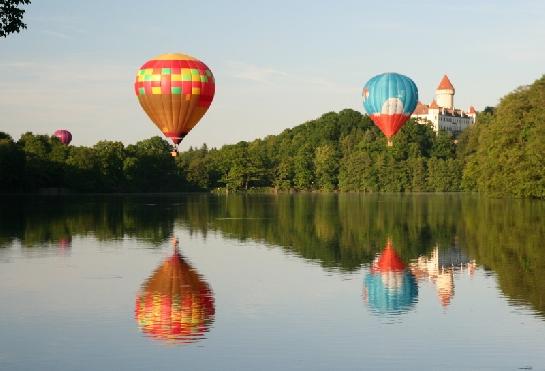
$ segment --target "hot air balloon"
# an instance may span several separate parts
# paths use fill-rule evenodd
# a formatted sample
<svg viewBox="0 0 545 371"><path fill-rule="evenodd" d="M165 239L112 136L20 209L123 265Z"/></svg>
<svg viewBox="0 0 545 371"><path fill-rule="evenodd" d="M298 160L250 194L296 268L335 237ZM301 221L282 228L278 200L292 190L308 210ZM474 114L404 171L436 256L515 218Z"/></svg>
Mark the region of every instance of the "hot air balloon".
<svg viewBox="0 0 545 371"><path fill-rule="evenodd" d="M62 129L58 129L60 130L56 130L53 135L59 139L59 141L65 145L71 144L70 143L72 139L72 135L68 130Z"/></svg>
<svg viewBox="0 0 545 371"><path fill-rule="evenodd" d="M372 78L366 83L363 89L363 106L370 117L388 139L388 146L392 146L392 138L410 117L416 106L418 99L418 91L416 85L409 77L396 73L383 73Z"/></svg>
<svg viewBox="0 0 545 371"><path fill-rule="evenodd" d="M185 54L162 54L148 61L138 70L134 87L140 104L150 118L166 137L170 138L174 145L173 157L177 152L177 146L188 133L199 121L210 107L215 91L215 82L211 70L200 60Z"/></svg>
<svg viewBox="0 0 545 371"><path fill-rule="evenodd" d="M413 306L417 299L418 292L418 288L416 280L412 274L407 270L405 265L395 251L390 240L380 255L375 261L365 279L364 299L367 301L373 312L381 314L399 314L408 310Z"/></svg>
<svg viewBox="0 0 545 371"><path fill-rule="evenodd" d="M144 334L154 339L177 343L192 343L204 337L214 320L215 308L213 294L209 286L197 272L182 257L176 244L174 254L163 262L142 286L136 300L135 317L139 327Z"/></svg>

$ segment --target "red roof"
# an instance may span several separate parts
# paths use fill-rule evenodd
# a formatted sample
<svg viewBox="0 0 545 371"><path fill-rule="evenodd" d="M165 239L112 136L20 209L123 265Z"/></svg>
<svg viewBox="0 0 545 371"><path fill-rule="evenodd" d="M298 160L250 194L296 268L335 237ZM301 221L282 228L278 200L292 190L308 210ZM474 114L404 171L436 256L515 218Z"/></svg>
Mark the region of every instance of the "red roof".
<svg viewBox="0 0 545 371"><path fill-rule="evenodd" d="M429 107L430 108L436 109L440 107L437 104L436 100L434 99L431 103Z"/></svg>
<svg viewBox="0 0 545 371"><path fill-rule="evenodd" d="M417 105L413 113L413 115L421 115L428 114L428 106L423 104L419 101L418 100Z"/></svg>
<svg viewBox="0 0 545 371"><path fill-rule="evenodd" d="M476 112L475 108L473 107L475 106L470 106L469 109L469 114L475 114Z"/></svg>
<svg viewBox="0 0 545 371"><path fill-rule="evenodd" d="M447 75L445 74L441 80L437 88L437 90L454 90L454 87L450 81Z"/></svg>

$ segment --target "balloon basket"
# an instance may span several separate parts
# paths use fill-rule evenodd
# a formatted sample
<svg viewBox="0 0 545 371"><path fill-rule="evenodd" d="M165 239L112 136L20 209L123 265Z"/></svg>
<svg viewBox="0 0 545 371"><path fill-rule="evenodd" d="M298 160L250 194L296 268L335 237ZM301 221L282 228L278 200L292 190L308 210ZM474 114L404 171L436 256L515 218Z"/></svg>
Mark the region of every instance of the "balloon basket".
<svg viewBox="0 0 545 371"><path fill-rule="evenodd" d="M176 157L178 153L177 151L172 151L170 152L172 157Z"/></svg>
<svg viewBox="0 0 545 371"><path fill-rule="evenodd" d="M393 141L389 139L387 141L387 146L389 147L393 147Z"/></svg>

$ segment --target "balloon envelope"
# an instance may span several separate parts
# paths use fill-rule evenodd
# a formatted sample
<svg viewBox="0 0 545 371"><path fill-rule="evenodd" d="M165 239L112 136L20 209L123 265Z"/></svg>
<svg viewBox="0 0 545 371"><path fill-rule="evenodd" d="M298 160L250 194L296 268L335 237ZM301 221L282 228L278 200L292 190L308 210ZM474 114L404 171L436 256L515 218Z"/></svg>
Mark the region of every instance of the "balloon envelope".
<svg viewBox="0 0 545 371"><path fill-rule="evenodd" d="M396 73L383 73L372 78L366 83L363 89L363 106L370 117L388 139L389 142L410 117L416 107L418 99L418 91L416 85L409 77Z"/></svg>
<svg viewBox="0 0 545 371"><path fill-rule="evenodd" d="M72 134L67 130L63 129L59 129L54 132L54 136L58 138L60 142L66 145L67 145L71 142L72 138Z"/></svg>
<svg viewBox="0 0 545 371"><path fill-rule="evenodd" d="M183 54L162 54L148 61L138 70L134 87L140 104L144 110L157 127L177 146L180 142L199 121L210 107L215 91L215 81L211 71L204 63L193 57Z"/></svg>
<svg viewBox="0 0 545 371"><path fill-rule="evenodd" d="M178 343L190 343L201 339L209 329L214 320L215 308L213 294L209 286L197 272L187 263L176 248L174 255L163 262L143 285L136 299L135 317L140 328L143 333L155 339Z"/></svg>

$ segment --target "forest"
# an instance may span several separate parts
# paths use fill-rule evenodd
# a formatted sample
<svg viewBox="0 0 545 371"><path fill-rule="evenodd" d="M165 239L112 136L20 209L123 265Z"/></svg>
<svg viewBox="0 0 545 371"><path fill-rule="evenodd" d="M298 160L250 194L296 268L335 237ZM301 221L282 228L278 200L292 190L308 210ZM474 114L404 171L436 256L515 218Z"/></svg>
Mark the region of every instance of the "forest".
<svg viewBox="0 0 545 371"><path fill-rule="evenodd" d="M387 147L385 138L366 115L350 109L326 113L320 117L274 135L248 142L244 141L216 148L208 148L205 143L199 148L191 148L175 157L170 156L170 143L158 136L127 145L117 141L100 141L91 147L63 145L56 137L27 132L17 140L0 131L0 192L40 192L51 190L94 193L227 191L232 192L289 192L306 191L329 192L443 192L476 191L497 197L545 198L545 86L545 76L530 85L519 88L502 98L496 108L489 107L478 115L477 123L455 138L447 133L434 133L431 126L410 120L394 138L394 147Z"/></svg>

